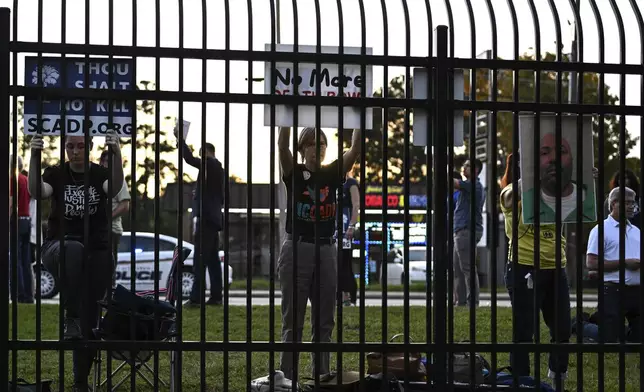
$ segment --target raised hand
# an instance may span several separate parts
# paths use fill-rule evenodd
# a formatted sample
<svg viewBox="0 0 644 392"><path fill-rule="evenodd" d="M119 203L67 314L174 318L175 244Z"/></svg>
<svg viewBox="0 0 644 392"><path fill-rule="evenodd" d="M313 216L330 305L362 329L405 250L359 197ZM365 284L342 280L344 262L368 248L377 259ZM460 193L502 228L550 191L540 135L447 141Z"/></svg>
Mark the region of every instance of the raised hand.
<svg viewBox="0 0 644 392"><path fill-rule="evenodd" d="M39 152L43 150L44 148L44 141L42 135L33 135L30 145L31 150Z"/></svg>
<svg viewBox="0 0 644 392"><path fill-rule="evenodd" d="M106 135L105 144L113 149L113 152L120 152L120 141L118 136L114 130L107 130Z"/></svg>

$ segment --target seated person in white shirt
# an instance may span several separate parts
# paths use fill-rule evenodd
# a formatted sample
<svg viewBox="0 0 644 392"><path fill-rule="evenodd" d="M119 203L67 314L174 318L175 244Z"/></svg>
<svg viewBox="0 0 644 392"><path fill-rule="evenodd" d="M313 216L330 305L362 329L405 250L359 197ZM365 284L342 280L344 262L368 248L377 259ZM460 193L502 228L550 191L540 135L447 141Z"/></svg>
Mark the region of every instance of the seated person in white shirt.
<svg viewBox="0 0 644 392"><path fill-rule="evenodd" d="M632 189L625 187L624 199L626 215L622 224L620 221L620 188L614 188L609 195L609 203L610 215L603 221L604 233L603 261L604 271L603 277L604 285L604 309L599 309L600 317L600 333L603 328L606 342L617 342L620 338L620 330L624 330L624 316L628 321L631 332L630 341L640 342L640 316L640 230L630 223L627 219L632 217L635 210L635 193ZM597 225L592 230L589 236L587 251L587 267L591 270L599 270L599 234ZM625 253L623 264L620 261L620 224L625 225L624 249ZM624 291L620 293L620 269L622 264L625 268L624 273ZM620 306L624 312L620 315Z"/></svg>

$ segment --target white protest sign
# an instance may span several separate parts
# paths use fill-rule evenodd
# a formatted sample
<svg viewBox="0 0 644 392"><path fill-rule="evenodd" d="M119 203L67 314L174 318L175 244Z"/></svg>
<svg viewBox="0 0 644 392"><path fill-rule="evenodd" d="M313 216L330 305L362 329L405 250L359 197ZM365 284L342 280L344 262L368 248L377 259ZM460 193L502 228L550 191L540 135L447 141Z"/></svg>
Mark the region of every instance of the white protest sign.
<svg viewBox="0 0 644 392"><path fill-rule="evenodd" d="M363 97L363 88L366 97L373 97L372 76L372 65L365 65L365 74L361 74L361 65L355 64L344 64L341 70L337 64L320 64L319 73L315 63L298 63L297 81L295 77L295 65L291 62L276 62L272 71L270 61L265 63L265 94L275 93L281 95L292 95L296 89L299 95L306 96L317 96L317 86L320 86L321 95L330 97L340 95L340 85L343 85L343 96L348 97ZM339 110L337 106L321 106L320 111L319 125L323 128L359 129L361 125L361 107L344 107L343 125L339 125ZM264 104L264 126L284 126L293 127L293 109L284 105L275 105L275 122L271 125L271 104ZM316 106L298 106L298 127L316 127ZM365 129L373 129L373 114L371 108L365 108ZM318 47L311 45L299 45L297 52L316 53ZM362 47L344 47L342 51L346 54L362 54ZM276 45L276 50L280 52L295 52L293 45ZM321 46L321 53L339 53L339 47L331 46ZM365 48L366 54L371 56L372 48ZM265 51L271 51L271 44L266 44Z"/></svg>
<svg viewBox="0 0 644 392"><path fill-rule="evenodd" d="M186 141L190 126L190 122L186 120L183 120L183 128L182 126L183 140ZM174 133L176 137L178 133L178 131L177 133L179 127L178 126L178 121L179 123L178 117L175 121Z"/></svg>

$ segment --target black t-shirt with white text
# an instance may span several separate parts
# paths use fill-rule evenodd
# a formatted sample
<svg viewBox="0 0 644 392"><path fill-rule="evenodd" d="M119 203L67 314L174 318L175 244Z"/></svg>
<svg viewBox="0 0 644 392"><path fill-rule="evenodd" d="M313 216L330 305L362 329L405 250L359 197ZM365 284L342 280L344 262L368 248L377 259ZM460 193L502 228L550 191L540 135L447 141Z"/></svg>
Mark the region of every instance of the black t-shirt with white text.
<svg viewBox="0 0 644 392"><path fill-rule="evenodd" d="M64 224L64 234L78 239L84 242L84 228L85 200L84 173L73 172L67 162L63 165L57 165L45 168L42 181L52 186L51 207L48 223L46 239L51 240L58 240L60 231ZM108 213L107 205L110 200L103 189L104 182L108 180L108 169L90 162L89 173L89 185L87 189L89 218L89 246L94 249L105 249L108 245L108 235L110 228ZM65 222L60 222L61 210ZM61 201L61 186L63 199Z"/></svg>
<svg viewBox="0 0 644 392"><path fill-rule="evenodd" d="M318 224L318 238L331 238L336 230L337 189L342 186L343 178L338 177L338 162L337 160L328 165L321 166L319 172L310 172L302 163L293 168L293 172L283 177L287 190L287 211L286 232L300 236L315 237L316 215L316 208L315 187L317 182L320 198L320 220ZM295 193L295 203L296 233L293 232L292 222L293 218L293 193ZM295 178L295 188L292 187L293 174Z"/></svg>

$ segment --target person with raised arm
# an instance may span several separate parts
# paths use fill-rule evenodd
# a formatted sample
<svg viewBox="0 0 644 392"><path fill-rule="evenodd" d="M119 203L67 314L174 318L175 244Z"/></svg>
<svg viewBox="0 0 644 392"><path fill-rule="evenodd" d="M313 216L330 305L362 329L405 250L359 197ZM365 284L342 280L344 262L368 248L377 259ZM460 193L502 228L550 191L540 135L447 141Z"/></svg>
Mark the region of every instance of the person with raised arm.
<svg viewBox="0 0 644 392"><path fill-rule="evenodd" d="M288 193L286 232L286 238L282 245L278 261L278 273L281 292L282 342L301 342L307 303L311 299L311 323L313 327L313 341L330 342L335 323L334 316L337 281L337 245L335 241L337 206L337 191L342 189L346 173L351 170L361 152L361 130L353 130L351 148L343 154L341 169L339 159L327 165L322 165L326 155L327 138L323 131L304 127L299 136L296 153L300 155L303 162L294 165L289 143L291 130L288 126L279 129L278 150L282 171L282 177ZM321 375L330 373L330 353L321 353L319 362L312 356L311 372L314 377L317 368ZM280 369L288 379L293 380L294 353L282 352ZM320 258L316 260L316 242L320 248ZM319 136L319 156L316 145L316 132ZM297 259L293 258L294 247L297 247ZM320 276L316 275L318 261ZM292 319L295 311L298 320ZM297 275L293 276L295 263ZM293 298L296 291L297 303ZM339 239L344 233L338 233Z"/></svg>
<svg viewBox="0 0 644 392"><path fill-rule="evenodd" d="M35 198L51 199L51 206L46 233L41 252L44 266L54 276L63 296L63 308L65 315L63 336L65 340L80 340L92 338L92 330L97 324L101 309L98 301L104 298L111 286L114 264L109 246L110 224L107 205L122 189L124 179L121 153L118 136L112 131L107 131L105 142L112 151L112 183L110 188L108 169L92 162L85 162L86 148L93 148L93 143L86 145L85 136L66 136L65 143L66 161L46 168L42 174L38 169L44 144L42 136L36 134L31 141L31 156L28 181L30 194ZM73 353L74 391L84 392L89 390L87 381L95 351L77 348ZM89 215L89 232L85 231L85 215ZM86 176L89 181L87 189L84 184Z"/></svg>

